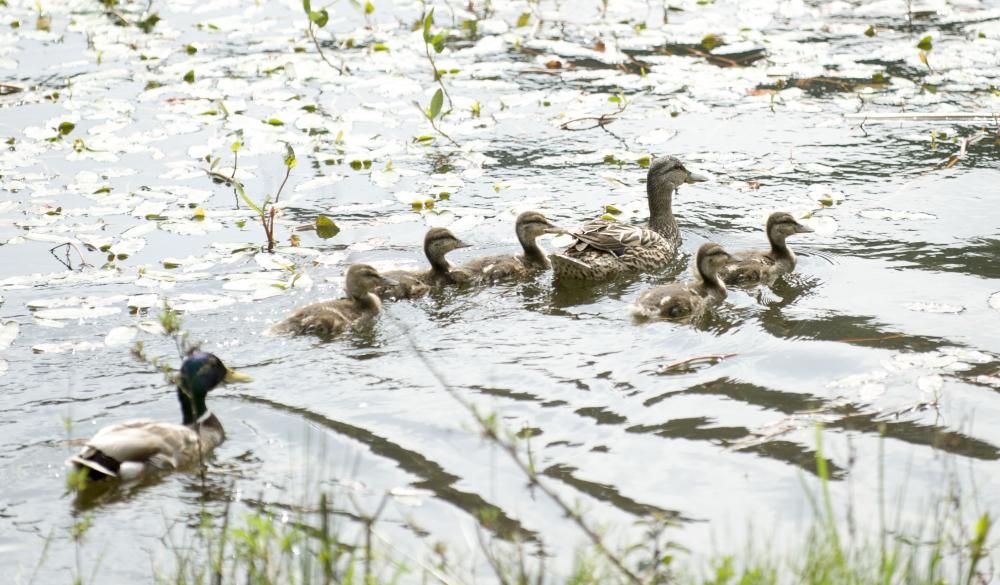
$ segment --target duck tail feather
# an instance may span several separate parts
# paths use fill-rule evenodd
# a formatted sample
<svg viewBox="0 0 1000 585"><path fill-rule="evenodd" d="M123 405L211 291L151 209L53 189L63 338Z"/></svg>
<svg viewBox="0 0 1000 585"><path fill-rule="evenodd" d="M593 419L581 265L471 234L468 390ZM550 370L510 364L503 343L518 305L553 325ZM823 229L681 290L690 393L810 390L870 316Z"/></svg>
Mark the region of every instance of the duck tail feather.
<svg viewBox="0 0 1000 585"><path fill-rule="evenodd" d="M103 479L114 478L118 477L117 473L100 462L87 458L85 454L81 453L67 459L66 464L75 470L86 469L88 480L95 481Z"/></svg>

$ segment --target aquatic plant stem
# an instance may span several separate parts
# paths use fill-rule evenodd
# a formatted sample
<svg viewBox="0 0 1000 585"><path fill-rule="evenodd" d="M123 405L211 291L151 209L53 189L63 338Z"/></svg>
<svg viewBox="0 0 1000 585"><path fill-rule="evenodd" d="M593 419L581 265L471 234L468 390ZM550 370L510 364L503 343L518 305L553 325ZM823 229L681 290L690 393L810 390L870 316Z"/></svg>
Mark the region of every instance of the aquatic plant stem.
<svg viewBox="0 0 1000 585"><path fill-rule="evenodd" d="M402 331L408 345L435 380L457 403L473 417L483 436L501 449L524 475L532 486L537 488L549 498L584 534L599 553L632 585L642 585L642 580L624 565L623 561L608 548L596 530L586 523L580 514L552 489L543 482L531 465L522 458L515 445L504 440L498 435L496 425L491 419L481 414L476 406L467 400L448 382L444 376L417 345L410 329L399 320L392 319Z"/></svg>
<svg viewBox="0 0 1000 585"><path fill-rule="evenodd" d="M435 82L437 82L448 102L449 108L442 115L442 117L451 112L454 108L452 99L444 83L442 76L430 51L430 43L424 42L425 53L431 65Z"/></svg>
<svg viewBox="0 0 1000 585"><path fill-rule="evenodd" d="M326 56L317 38L313 29L313 23L310 19L307 33L316 48L319 55L324 62L333 69L337 70L340 75L346 75L346 66L342 65L338 66L331 62Z"/></svg>

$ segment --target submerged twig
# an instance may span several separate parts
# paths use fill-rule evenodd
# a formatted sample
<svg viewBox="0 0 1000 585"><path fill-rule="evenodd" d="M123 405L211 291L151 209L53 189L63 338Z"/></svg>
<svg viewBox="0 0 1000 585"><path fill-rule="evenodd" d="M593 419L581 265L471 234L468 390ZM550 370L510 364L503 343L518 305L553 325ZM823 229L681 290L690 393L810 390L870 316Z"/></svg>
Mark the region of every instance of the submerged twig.
<svg viewBox="0 0 1000 585"><path fill-rule="evenodd" d="M81 250L73 242L66 242L55 246L49 249L49 251L55 258L69 270L78 270L73 268L70 256L70 251L71 249L76 251L80 258L80 264L78 268L80 271L85 267L92 267L92 265L86 262ZM64 247L66 248L65 255L65 261L56 254L56 250Z"/></svg>

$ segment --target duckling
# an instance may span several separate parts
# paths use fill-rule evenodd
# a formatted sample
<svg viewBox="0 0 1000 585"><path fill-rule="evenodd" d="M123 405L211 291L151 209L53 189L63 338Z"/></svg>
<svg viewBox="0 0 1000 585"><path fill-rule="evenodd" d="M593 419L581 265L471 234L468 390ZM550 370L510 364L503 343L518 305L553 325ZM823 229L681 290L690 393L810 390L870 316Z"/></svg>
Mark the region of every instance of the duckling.
<svg viewBox="0 0 1000 585"><path fill-rule="evenodd" d="M373 291L380 286L397 286L398 282L379 274L374 268L366 264L354 264L348 269L345 280L346 297L341 299L319 302L298 309L286 319L272 328L272 332L278 334L314 334L324 338L336 336L358 321L375 316L381 309L381 301Z"/></svg>
<svg viewBox="0 0 1000 585"><path fill-rule="evenodd" d="M727 295L725 284L718 276L718 271L730 261L730 255L718 244L706 243L699 248L693 266L695 278L692 282L671 284L650 288L641 292L631 309L632 315L642 318L686 319L700 315L703 311L725 299Z"/></svg>
<svg viewBox="0 0 1000 585"><path fill-rule="evenodd" d="M769 251L754 251L735 254L735 260L720 271L720 276L727 285L747 285L759 283L772 284L780 275L792 272L796 264L796 256L784 241L789 236L802 233L813 233L813 229L800 223L791 215L785 212L775 212L770 215L766 224L766 231L771 248Z"/></svg>
<svg viewBox="0 0 1000 585"><path fill-rule="evenodd" d="M707 178L687 170L676 157L663 157L652 161L647 174L647 194L650 216L648 228L606 220L597 220L586 224L570 233L576 241L560 254L552 254L551 259L555 277L585 280L603 280L618 274L639 271L652 271L660 268L671 259L680 243L680 235L672 210L672 194L682 184L706 181Z"/></svg>
<svg viewBox="0 0 1000 585"><path fill-rule="evenodd" d="M251 381L250 377L228 369L216 355L193 349L182 362L178 378L177 396L181 406L182 424L159 422L149 419L133 420L103 428L89 440L80 452L66 461L67 465L76 470L86 470L88 480L93 481L112 478L132 480L155 471L170 471L196 463L224 440L225 434L220 421L208 410L205 402L208 392L222 383Z"/></svg>
<svg viewBox="0 0 1000 585"><path fill-rule="evenodd" d="M544 234L564 233L564 230L555 226L541 213L534 211L527 211L518 215L515 225L515 232L523 250L522 255L500 255L478 258L463 265L462 269L467 271L480 281L491 282L528 275L536 271L547 269L551 265L546 255L536 242L536 238Z"/></svg>
<svg viewBox="0 0 1000 585"><path fill-rule="evenodd" d="M395 285L378 287L375 292L379 297L400 299L421 297L429 292L431 288L465 283L471 280L471 274L459 268L452 267L445 257L451 251L470 246L457 238L449 229L435 227L427 231L424 241L424 253L431 266L429 271L415 271L395 270L386 272L385 276L398 281Z"/></svg>

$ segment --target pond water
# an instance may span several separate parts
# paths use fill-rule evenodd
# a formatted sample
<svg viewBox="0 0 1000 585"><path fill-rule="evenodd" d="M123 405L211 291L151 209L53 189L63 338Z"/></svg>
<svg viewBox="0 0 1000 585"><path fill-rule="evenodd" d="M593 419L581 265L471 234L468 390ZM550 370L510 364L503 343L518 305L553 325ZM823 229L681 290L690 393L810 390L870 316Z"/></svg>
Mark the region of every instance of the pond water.
<svg viewBox="0 0 1000 585"><path fill-rule="evenodd" d="M144 582L173 563L167 537L236 501L242 510L284 505L291 513L327 490L346 514L371 513L389 489L395 494L380 519L384 537L412 558L426 558L437 540L476 573L477 534L533 539L542 545L556 574L567 571L584 536L498 449L482 439L469 415L427 370L428 359L458 393L522 437L546 483L619 544L643 534L636 521L656 511L677 521L668 536L698 556L740 549L754 540L776 551L796 545L811 517L809 495L815 488L816 424L822 422L837 510L866 531L878 514L880 470L898 522L920 522L937 498L954 493L979 510L996 509L1000 485L1000 396L1000 242L998 125L993 119L877 119L882 113L1000 113L1000 3L931 1L908 22L905 2L669 2L595 2L494 2L493 10L438 3L434 30L453 30L437 60L454 109L437 124L459 147L436 134L422 114L437 88L419 30L420 2L374 2L371 15L339 2L318 37L330 62L350 69L344 76L317 56L299 2L152 1L160 19L147 35L91 1L40 2L9 0L0 9L0 136L7 140L0 158L0 467L0 555L17 582L67 582L76 571L109 583ZM591 287L554 287L549 273L530 281L388 304L375 324L332 342L268 337L262 332L297 306L341 294L341 274L351 262L417 267L427 226L446 226L474 246L452 254L453 261L516 250L512 218L534 208L566 227L600 215L612 204L625 222L645 220L644 156L674 154L713 181L682 187L674 204L684 238L683 255L667 272ZM185 472L81 502L65 492L63 460L100 426L135 417L176 418L176 399L161 377L128 355L135 339L156 355L175 356L172 343L149 332L164 301L178 308L190 336L256 381L214 392L210 402L229 432L204 477ZM700 326L632 322L625 309L643 287L684 277L693 250L709 239L732 249L761 248L766 215L787 209L817 230L790 240L800 259L797 271L767 290L732 290L726 304ZM282 183L286 142L298 159L282 195L277 254L256 253L264 235L252 212L206 170L231 174L233 141L241 140L237 174L257 202ZM84 515L93 522L78 552L68 528ZM341 230L326 240L309 228L322 213ZM132 23L146 18L145 3L117 8ZM728 355L693 368L665 367L694 357ZM923 63L917 43L928 35L933 41ZM495 509L496 521L479 524L482 508Z"/></svg>

